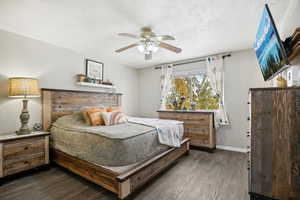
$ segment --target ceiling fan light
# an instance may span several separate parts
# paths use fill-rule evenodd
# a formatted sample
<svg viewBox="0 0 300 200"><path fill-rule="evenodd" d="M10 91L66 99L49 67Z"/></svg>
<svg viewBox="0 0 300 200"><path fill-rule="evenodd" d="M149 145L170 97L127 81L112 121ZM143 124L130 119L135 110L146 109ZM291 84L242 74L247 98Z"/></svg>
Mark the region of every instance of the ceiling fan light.
<svg viewBox="0 0 300 200"><path fill-rule="evenodd" d="M142 53L146 52L145 51L145 45L142 44L137 46L138 51L140 51Z"/></svg>
<svg viewBox="0 0 300 200"><path fill-rule="evenodd" d="M137 46L137 48L140 52L145 54L149 54L149 52L154 53L158 51L159 47L155 42L149 41L145 41L147 42L144 42Z"/></svg>
<svg viewBox="0 0 300 200"><path fill-rule="evenodd" d="M179 48L170 44L163 42L165 40L174 40L176 39L172 36L168 35L156 35L149 27L146 27L142 28L142 33L139 35L132 34L128 33L119 33L120 36L139 39L140 40L135 43L130 45L119 49L115 51L115 52L119 53L128 49L135 47L137 48L139 52L143 53L148 60L151 59L152 53L156 53L160 48L166 49L175 53L179 53L183 50Z"/></svg>
<svg viewBox="0 0 300 200"><path fill-rule="evenodd" d="M148 48L149 51L154 52L154 53L158 51L159 47L155 45L149 45Z"/></svg>

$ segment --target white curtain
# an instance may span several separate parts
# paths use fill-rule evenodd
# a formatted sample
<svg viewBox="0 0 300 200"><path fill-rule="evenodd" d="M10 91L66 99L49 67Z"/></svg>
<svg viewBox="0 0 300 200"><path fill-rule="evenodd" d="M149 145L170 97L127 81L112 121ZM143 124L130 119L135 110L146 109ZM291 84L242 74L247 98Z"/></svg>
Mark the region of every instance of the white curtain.
<svg viewBox="0 0 300 200"><path fill-rule="evenodd" d="M229 120L226 111L224 103L224 65L223 58L220 58L216 56L212 56L214 57L208 57L206 60L208 76L209 79L213 90L220 98L220 104L219 108L215 113L215 127L218 128L223 125L229 125Z"/></svg>
<svg viewBox="0 0 300 200"><path fill-rule="evenodd" d="M172 87L172 76L173 71L172 69L172 65L168 64L166 64L161 66L161 97L160 106L160 110L165 110L166 108L166 99L170 92Z"/></svg>

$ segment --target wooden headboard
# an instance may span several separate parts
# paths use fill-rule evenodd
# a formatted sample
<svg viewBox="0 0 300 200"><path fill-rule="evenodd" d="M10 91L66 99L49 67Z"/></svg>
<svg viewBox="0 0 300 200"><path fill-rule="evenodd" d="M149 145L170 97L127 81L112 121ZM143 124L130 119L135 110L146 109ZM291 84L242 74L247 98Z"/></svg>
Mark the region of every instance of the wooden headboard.
<svg viewBox="0 0 300 200"><path fill-rule="evenodd" d="M105 106L121 106L121 98L122 94L120 93L93 92L86 91L72 90L47 89L46 89L42 89L42 101L43 107L42 105L43 114L42 112L43 120L43 129L48 131L52 123L58 118L62 116L71 114L75 112L81 111L85 109L98 107Z"/></svg>

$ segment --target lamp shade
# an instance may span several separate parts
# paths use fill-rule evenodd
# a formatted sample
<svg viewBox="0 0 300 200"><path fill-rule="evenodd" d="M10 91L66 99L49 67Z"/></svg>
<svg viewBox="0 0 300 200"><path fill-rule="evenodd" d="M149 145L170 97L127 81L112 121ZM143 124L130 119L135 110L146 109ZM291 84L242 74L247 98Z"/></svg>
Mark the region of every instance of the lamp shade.
<svg viewBox="0 0 300 200"><path fill-rule="evenodd" d="M37 79L31 78L16 77L14 78L10 78L9 81L9 95L10 97L29 98L36 97L40 97L40 93L39 84Z"/></svg>

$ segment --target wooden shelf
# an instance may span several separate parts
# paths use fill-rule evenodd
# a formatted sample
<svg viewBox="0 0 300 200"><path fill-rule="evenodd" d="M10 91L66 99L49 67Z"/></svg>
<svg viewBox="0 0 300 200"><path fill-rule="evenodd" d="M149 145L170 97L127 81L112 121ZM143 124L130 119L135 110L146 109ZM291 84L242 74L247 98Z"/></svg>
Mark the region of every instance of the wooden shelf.
<svg viewBox="0 0 300 200"><path fill-rule="evenodd" d="M288 59L290 62L300 55L300 27L298 27L295 31L291 37L293 42L294 41L297 43L293 46L292 53L291 55L289 55Z"/></svg>
<svg viewBox="0 0 300 200"><path fill-rule="evenodd" d="M300 42L299 40L297 44L293 49L293 53L288 57L289 61L291 61L296 58L296 57L300 55Z"/></svg>
<svg viewBox="0 0 300 200"><path fill-rule="evenodd" d="M92 87L100 88L111 89L115 89L115 86L111 85L98 84L85 82L78 82L75 84L79 86Z"/></svg>

